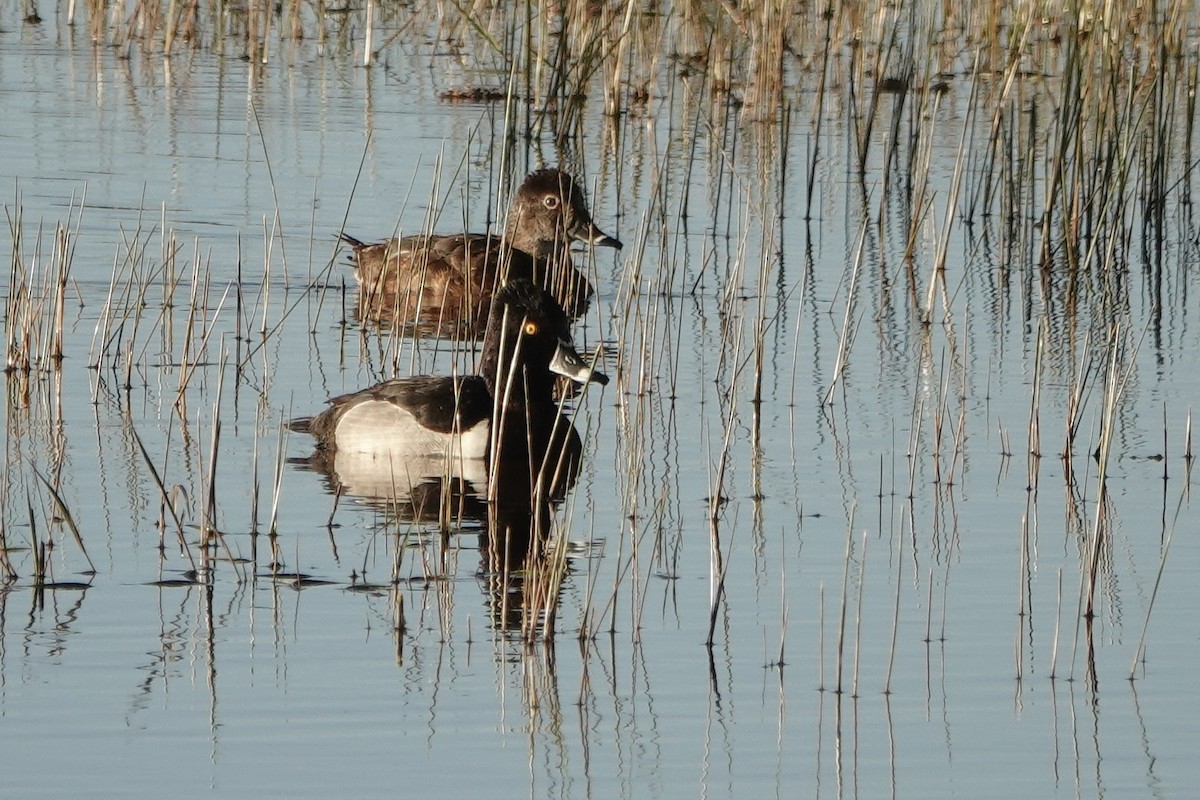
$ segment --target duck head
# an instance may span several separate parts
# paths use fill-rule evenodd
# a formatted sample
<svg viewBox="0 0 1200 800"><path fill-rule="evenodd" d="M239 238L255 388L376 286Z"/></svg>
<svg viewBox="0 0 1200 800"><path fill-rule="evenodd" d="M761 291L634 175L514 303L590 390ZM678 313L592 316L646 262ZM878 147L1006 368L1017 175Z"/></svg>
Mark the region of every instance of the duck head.
<svg viewBox="0 0 1200 800"><path fill-rule="evenodd" d="M553 387L557 374L581 384L591 382L603 385L608 384L608 376L594 370L576 351L571 338L568 317L550 293L527 280L513 280L495 294L484 344L480 373L486 380L493 396L499 399L501 405L511 405L513 396L530 404L553 404Z"/></svg>
<svg viewBox="0 0 1200 800"><path fill-rule="evenodd" d="M554 255L572 241L620 249L623 243L598 228L591 219L583 191L569 174L553 168L539 170L530 174L519 188L509 212L505 237L512 247L542 259Z"/></svg>

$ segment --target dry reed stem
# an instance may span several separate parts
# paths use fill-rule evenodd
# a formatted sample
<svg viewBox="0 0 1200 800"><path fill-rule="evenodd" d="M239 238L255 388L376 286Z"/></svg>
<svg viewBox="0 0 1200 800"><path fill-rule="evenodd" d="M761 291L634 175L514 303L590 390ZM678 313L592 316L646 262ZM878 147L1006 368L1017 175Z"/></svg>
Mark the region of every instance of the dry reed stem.
<svg viewBox="0 0 1200 800"><path fill-rule="evenodd" d="M88 554L78 527L64 500L56 488L38 470L34 469L34 473L49 492L54 502L58 517L67 527L88 564L89 570L93 575L96 571L95 566Z"/></svg>
<svg viewBox="0 0 1200 800"><path fill-rule="evenodd" d="M47 552L46 543L41 540L38 533L37 520L33 508L33 503L28 486L26 486L26 505L31 551L34 563L33 579L35 587L39 587L46 583L50 561Z"/></svg>
<svg viewBox="0 0 1200 800"><path fill-rule="evenodd" d="M277 433L277 445L272 484L272 499L268 535L275 537L278 533L279 513L282 496L284 466L286 462L285 455L285 449L288 437L288 430L285 418L281 415Z"/></svg>
<svg viewBox="0 0 1200 800"><path fill-rule="evenodd" d="M5 584L15 581L18 576L9 556L9 544L7 535L8 503L6 491L0 491L0 573ZM8 462L6 457L4 464L0 468L0 488L9 486L10 475Z"/></svg>
<svg viewBox="0 0 1200 800"><path fill-rule="evenodd" d="M1146 639L1149 627L1151 614L1155 606L1165 572L1166 563L1177 526L1189 493L1188 483L1184 482L1171 522L1167 529L1160 548L1159 561L1149 599L1146 604L1146 613L1135 650L1132 658L1128 677L1131 681L1135 679L1138 664L1144 657Z"/></svg>
<svg viewBox="0 0 1200 800"><path fill-rule="evenodd" d="M843 563L842 589L839 608L838 631L836 650L835 692L839 694L843 693L843 673L847 631L846 626L848 610L848 600L850 585L851 564L853 559L853 533L855 509L852 505L847 527L846 542Z"/></svg>
<svg viewBox="0 0 1200 800"><path fill-rule="evenodd" d="M1046 325L1044 321L1038 326L1035 355L1033 379L1031 390L1026 452L1027 464L1027 489L1033 491L1037 488L1041 454L1040 431L1040 401L1044 354L1047 338Z"/></svg>
<svg viewBox="0 0 1200 800"><path fill-rule="evenodd" d="M1089 552L1084 566L1086 573L1085 595L1081 598L1084 604L1083 617L1090 621L1094 616L1095 591L1097 584L1102 553L1108 545L1107 526L1103 523L1108 505L1107 471L1112 452L1113 438L1116 434L1116 414L1126 387L1131 378L1137 352L1140 348L1141 340L1135 345L1127 363L1122 367L1120 362L1122 355L1120 344L1122 330L1121 326L1114 326L1111 332L1102 410L1100 442L1097 451L1097 490L1096 511L1092 528ZM1143 340L1150 325L1148 320L1142 334Z"/></svg>
<svg viewBox="0 0 1200 800"><path fill-rule="evenodd" d="M824 582L818 585L818 613L817 617L818 623L817 628L818 634L817 653L818 675L818 690L824 692L826 688L825 683L825 601Z"/></svg>
<svg viewBox="0 0 1200 800"><path fill-rule="evenodd" d="M858 690L860 663L862 650L862 629L863 597L866 569L867 543L867 532L865 529L861 535L861 553L859 571L857 578L858 582L855 615L855 651L853 669L853 674L851 682L851 697L858 697Z"/></svg>
<svg viewBox="0 0 1200 800"><path fill-rule="evenodd" d="M1052 641L1051 656L1048 671L1049 678L1054 681L1057 677L1057 661L1062 617L1063 583L1063 571L1060 567L1057 572L1057 585L1055 626Z"/></svg>
<svg viewBox="0 0 1200 800"><path fill-rule="evenodd" d="M895 590L893 608L893 615L887 662L883 690L883 694L888 697L891 693L891 684L895 659L899 622L901 611L901 590L904 558L896 556ZM895 552L899 553L902 549L904 528L903 519L901 525L897 530L897 546Z"/></svg>
<svg viewBox="0 0 1200 800"><path fill-rule="evenodd" d="M835 389L839 384L845 369L851 345L857 333L857 319L852 325L853 311L857 297L857 283L862 262L867 228L864 220L858 235L847 294L837 354L832 377L823 401L823 406L832 406Z"/></svg>
<svg viewBox="0 0 1200 800"><path fill-rule="evenodd" d="M1014 674L1018 681L1023 677L1023 659L1022 655L1025 637L1024 628L1031 612L1027 605L1027 589L1030 579L1030 568L1029 509L1022 515L1020 523L1018 576L1017 589L1017 614L1018 626L1014 643ZM1032 504L1032 492L1027 497L1027 506Z"/></svg>
<svg viewBox="0 0 1200 800"><path fill-rule="evenodd" d="M159 490L162 507L169 510L176 526L176 531L180 549L187 556L193 572L198 571L198 566L189 548L184 532L183 521L179 516L171 494L167 490L159 471L155 466L141 438L136 429L130 426L130 431L147 467Z"/></svg>
<svg viewBox="0 0 1200 800"><path fill-rule="evenodd" d="M1189 405L1186 421L1184 444L1184 458L1190 470L1191 463L1194 459L1192 447L1192 411Z"/></svg>

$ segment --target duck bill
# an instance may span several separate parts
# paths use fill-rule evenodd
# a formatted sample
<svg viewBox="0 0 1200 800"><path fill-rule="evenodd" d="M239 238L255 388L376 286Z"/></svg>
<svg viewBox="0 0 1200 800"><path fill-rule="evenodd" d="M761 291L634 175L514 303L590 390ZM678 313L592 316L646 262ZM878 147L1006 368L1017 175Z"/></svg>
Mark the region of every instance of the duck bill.
<svg viewBox="0 0 1200 800"><path fill-rule="evenodd" d="M549 366L551 371L581 384L591 382L606 386L610 379L603 373L592 370L589 364L583 359L569 342L560 340Z"/></svg>
<svg viewBox="0 0 1200 800"><path fill-rule="evenodd" d="M624 246L621 241L603 232L589 219L585 224L578 225L572 233L573 237L577 240L595 246L602 246L620 249Z"/></svg>

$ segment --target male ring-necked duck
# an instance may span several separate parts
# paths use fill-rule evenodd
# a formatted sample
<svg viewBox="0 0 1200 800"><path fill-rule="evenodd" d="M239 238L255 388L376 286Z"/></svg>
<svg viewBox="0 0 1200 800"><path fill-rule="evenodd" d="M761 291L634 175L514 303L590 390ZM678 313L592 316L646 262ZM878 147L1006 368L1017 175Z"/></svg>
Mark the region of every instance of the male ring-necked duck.
<svg viewBox="0 0 1200 800"><path fill-rule="evenodd" d="M557 169L542 169L529 175L518 190L510 208L503 237L492 234L415 235L369 244L343 233L340 237L352 246L360 290L358 308L362 319L388 323L426 323L449 329L464 325L470 330L483 330L493 291L507 279L525 278L549 288L570 315L575 316L583 312L593 287L571 263L567 249L572 241L619 248L623 243L599 230L590 217L583 191L569 175Z"/></svg>
<svg viewBox="0 0 1200 800"><path fill-rule="evenodd" d="M293 420L289 427L315 436L319 453L336 466L336 458L352 458L357 462L382 462L395 471L432 468L443 474L460 474L466 459L488 459L491 464L523 465L525 474L537 474L547 453L578 451L578 433L558 411L553 395L557 374L579 382L608 383L607 375L593 371L571 344L568 317L548 292L526 280L515 280L496 293L477 375L451 377L425 376L392 379L363 390L333 398L328 409L313 417Z"/></svg>

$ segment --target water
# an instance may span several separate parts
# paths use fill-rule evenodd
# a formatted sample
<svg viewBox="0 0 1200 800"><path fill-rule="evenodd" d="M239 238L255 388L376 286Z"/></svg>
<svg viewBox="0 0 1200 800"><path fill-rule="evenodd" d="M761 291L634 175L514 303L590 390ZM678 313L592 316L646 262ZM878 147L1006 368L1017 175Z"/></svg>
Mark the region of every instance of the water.
<svg viewBox="0 0 1200 800"><path fill-rule="evenodd" d="M683 91L613 123L589 103L579 135L559 150L549 135L517 148L518 171L560 161L585 178L595 219L627 247L588 255L599 295L575 335L587 347L604 346L614 384L575 403L587 462L557 521L572 550L554 638L529 644L497 626L477 521L445 538L353 496L335 500L318 473L283 466L275 541L269 538L276 453L303 458L311 444L280 423L384 376L469 367L471 346L388 337L341 323L353 297L335 232L380 239L395 230L483 228L499 216L502 108L438 101L454 74L428 42L392 50L387 68L360 69L349 50L300 45L264 68L210 50L163 60L92 44L57 18L29 26L9 7L0 19L4 165L25 263L50 264L55 224L76 230L62 368L8 375L3 522L17 580L0 590L0 742L7 790L14 796L113 793L347 795L418 787L499 796L1186 796L1197 781L1195 546L1184 444L1197 370L1194 223L1178 205L1163 266L1134 257L1109 295L1109 273L1087 272L1093 291L1070 291L1061 262L1045 279L990 228L955 223L947 239L946 294L934 287L932 325L922 319L970 87L953 81L931 152L932 206L917 228L910 292L905 204L885 187L879 145L860 186L839 99L818 138L807 105L792 123L785 169L773 139L730 114L710 130ZM160 531L160 479L180 502L185 537L195 550L219 407L215 517L237 562L218 561L210 589L190 581L170 517ZM1097 511L1096 461L1110 354L1124 391L1115 407L1095 619L1088 637L1078 601ZM57 477L96 574L62 524L53 529L52 579L71 586L36 592L29 539L45 538L55 502L39 476ZM719 534L725 589L708 650L712 533ZM1072 457L1059 459L1081 363L1089 369ZM1129 681L1167 538L1173 532L1141 659ZM1025 456L1038 369L1040 462ZM820 143L812 221L805 223L807 158ZM114 271L117 286L151 284L144 303L108 300ZM838 378L843 329L855 332ZM168 324L158 315L176 277ZM761 355L761 404L753 402Z"/></svg>

